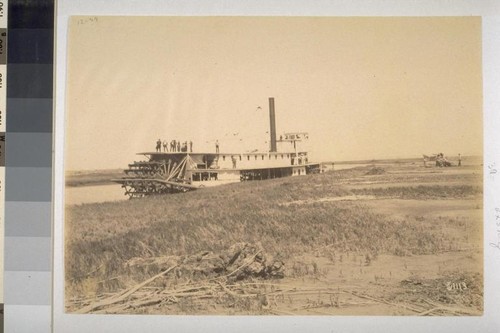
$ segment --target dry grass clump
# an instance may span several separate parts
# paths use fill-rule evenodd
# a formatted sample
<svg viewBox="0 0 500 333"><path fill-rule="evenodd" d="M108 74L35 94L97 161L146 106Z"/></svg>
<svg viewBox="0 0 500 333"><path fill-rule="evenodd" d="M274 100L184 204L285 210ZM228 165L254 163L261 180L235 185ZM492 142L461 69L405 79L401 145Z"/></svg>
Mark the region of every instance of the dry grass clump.
<svg viewBox="0 0 500 333"><path fill-rule="evenodd" d="M385 173L386 172L385 169L384 169L380 167L373 167L365 174L368 175L381 175Z"/></svg>

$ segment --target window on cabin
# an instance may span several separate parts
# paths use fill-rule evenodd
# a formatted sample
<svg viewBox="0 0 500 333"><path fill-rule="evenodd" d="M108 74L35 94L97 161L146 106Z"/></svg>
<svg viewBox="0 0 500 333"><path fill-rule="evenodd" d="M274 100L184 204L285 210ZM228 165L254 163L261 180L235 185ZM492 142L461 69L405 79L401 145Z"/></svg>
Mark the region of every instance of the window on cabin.
<svg viewBox="0 0 500 333"><path fill-rule="evenodd" d="M257 160L257 155L255 155L255 160Z"/></svg>
<svg viewBox="0 0 500 333"><path fill-rule="evenodd" d="M264 155L262 155L262 160L264 160Z"/></svg>
<svg viewBox="0 0 500 333"><path fill-rule="evenodd" d="M249 161L250 160L250 156L247 156L247 160Z"/></svg>
<svg viewBox="0 0 500 333"><path fill-rule="evenodd" d="M277 155L273 155L275 156L275 160L279 157Z"/></svg>
<svg viewBox="0 0 500 333"><path fill-rule="evenodd" d="M242 160L242 156L240 154L239 156L239 160L241 161Z"/></svg>
<svg viewBox="0 0 500 333"><path fill-rule="evenodd" d="M223 161L225 161L225 155L223 155Z"/></svg>
<svg viewBox="0 0 500 333"><path fill-rule="evenodd" d="M285 158L284 157L283 153L282 155L281 153L281 159Z"/></svg>

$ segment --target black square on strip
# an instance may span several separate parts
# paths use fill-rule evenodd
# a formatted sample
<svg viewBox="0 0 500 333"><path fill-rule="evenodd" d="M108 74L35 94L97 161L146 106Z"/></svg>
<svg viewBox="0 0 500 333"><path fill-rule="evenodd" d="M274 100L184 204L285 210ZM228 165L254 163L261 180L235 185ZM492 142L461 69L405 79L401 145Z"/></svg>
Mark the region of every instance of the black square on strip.
<svg viewBox="0 0 500 333"><path fill-rule="evenodd" d="M17 0L9 0L8 5L8 29L42 29L53 28L54 24L54 0L39 0L35 1Z"/></svg>

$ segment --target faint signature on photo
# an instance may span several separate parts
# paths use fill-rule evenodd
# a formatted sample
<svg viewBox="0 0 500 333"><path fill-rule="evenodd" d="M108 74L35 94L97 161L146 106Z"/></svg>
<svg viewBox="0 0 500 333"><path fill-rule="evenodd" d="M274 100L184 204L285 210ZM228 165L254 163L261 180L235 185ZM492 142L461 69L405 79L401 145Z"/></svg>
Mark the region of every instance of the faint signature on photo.
<svg viewBox="0 0 500 333"><path fill-rule="evenodd" d="M491 179L494 180L495 176L496 175L498 171L496 167L496 163L492 163L488 165L488 169L489 169L488 173L489 173Z"/></svg>
<svg viewBox="0 0 500 333"><path fill-rule="evenodd" d="M500 249L500 208L496 206L495 211L495 218L496 230L497 240L495 243L491 242L490 241L490 246L497 248L499 251Z"/></svg>
<svg viewBox="0 0 500 333"><path fill-rule="evenodd" d="M467 290L468 288L466 282L462 281L463 282L446 282L446 288L448 291L457 290Z"/></svg>

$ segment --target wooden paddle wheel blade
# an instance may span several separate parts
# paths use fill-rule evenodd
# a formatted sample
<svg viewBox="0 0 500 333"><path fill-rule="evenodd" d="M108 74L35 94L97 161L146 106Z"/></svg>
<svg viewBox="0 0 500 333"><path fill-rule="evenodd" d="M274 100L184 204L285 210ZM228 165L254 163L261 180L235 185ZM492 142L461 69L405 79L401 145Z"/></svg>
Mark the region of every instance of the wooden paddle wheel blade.
<svg viewBox="0 0 500 333"><path fill-rule="evenodd" d="M113 179L112 181L122 185L125 190L125 195L127 195L131 198L135 198L153 195L158 195L171 193L186 192L200 188L192 185L191 185L180 180L174 181L167 181L159 179L149 178L123 178L121 179Z"/></svg>
<svg viewBox="0 0 500 333"><path fill-rule="evenodd" d="M147 161L135 162L128 165L128 169L124 170L125 177L118 179L114 179L111 181L121 184L125 191L125 195L127 195L131 198L138 198L146 196L172 193L185 192L199 188L192 186L188 180L184 178L186 174L187 156L168 156L164 159L159 161Z"/></svg>

